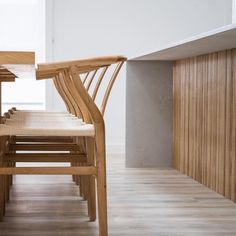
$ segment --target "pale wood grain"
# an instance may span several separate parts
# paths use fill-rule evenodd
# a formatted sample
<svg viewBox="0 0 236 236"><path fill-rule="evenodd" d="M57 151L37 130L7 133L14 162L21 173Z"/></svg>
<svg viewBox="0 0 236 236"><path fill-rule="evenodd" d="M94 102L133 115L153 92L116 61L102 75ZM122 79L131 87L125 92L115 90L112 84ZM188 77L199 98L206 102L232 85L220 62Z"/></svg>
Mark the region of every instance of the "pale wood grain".
<svg viewBox="0 0 236 236"><path fill-rule="evenodd" d="M35 64L35 53L33 52L26 52L18 51L20 52L14 51L0 51L0 65L5 64Z"/></svg>
<svg viewBox="0 0 236 236"><path fill-rule="evenodd" d="M200 56L189 59L185 59L175 62L174 71L174 150L174 162L177 169L232 200L236 202L236 182L235 151L235 112L236 108L235 101L235 60L235 49L228 50ZM181 86L177 86L180 82Z"/></svg>

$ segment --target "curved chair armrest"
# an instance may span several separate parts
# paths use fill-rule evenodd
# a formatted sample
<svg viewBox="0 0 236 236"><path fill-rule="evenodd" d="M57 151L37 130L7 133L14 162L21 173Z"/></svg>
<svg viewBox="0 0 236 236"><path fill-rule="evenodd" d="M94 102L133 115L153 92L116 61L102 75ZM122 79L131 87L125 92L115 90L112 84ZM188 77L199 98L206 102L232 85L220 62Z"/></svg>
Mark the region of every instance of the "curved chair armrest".
<svg viewBox="0 0 236 236"><path fill-rule="evenodd" d="M60 71L61 73L64 69L68 69L66 68L62 68L60 69L36 69L36 80L51 79L55 78L59 73Z"/></svg>
<svg viewBox="0 0 236 236"><path fill-rule="evenodd" d="M76 66L78 70L79 73L86 73L97 69L103 67L119 62L126 61L127 59L126 57L122 56L109 56L105 57L99 57L88 59L77 60L71 61L58 62L52 63L46 63L38 64L38 68L37 71L44 70L56 70L64 68L64 69L68 68L72 66Z"/></svg>

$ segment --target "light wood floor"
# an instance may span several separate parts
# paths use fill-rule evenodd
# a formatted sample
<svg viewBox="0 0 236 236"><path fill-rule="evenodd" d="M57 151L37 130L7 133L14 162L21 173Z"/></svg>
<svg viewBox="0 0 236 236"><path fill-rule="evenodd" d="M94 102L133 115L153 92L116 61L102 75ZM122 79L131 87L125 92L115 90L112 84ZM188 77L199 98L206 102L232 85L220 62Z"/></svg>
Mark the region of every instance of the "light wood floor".
<svg viewBox="0 0 236 236"><path fill-rule="evenodd" d="M126 169L124 166L124 159L120 156L108 157L108 191L109 213L109 229L110 235L124 236L129 235L142 235L146 236L153 235L184 235L188 236L203 235L236 235L236 204L189 178L173 170L141 169ZM90 236L97 235L97 223L89 222L86 213L86 204L78 196L78 187L73 184L69 176L49 176L33 177L18 176L12 189L10 202L7 206L7 211L4 222L0 223L0 236L75 236L86 235Z"/></svg>

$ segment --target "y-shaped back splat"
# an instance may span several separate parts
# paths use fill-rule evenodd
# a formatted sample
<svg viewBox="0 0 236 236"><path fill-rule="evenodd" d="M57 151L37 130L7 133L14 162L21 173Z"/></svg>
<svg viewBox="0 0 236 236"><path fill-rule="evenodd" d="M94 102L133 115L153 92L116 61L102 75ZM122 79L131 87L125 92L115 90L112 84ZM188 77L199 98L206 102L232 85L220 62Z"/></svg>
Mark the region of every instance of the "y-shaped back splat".
<svg viewBox="0 0 236 236"><path fill-rule="evenodd" d="M37 72L38 74L38 79L42 79L46 77L46 74L51 75L51 77L54 72L54 82L55 86L63 100L66 105L68 111L78 117L87 118L87 121L89 116L82 111L81 104L78 104L76 92L71 86L75 86L77 82L76 80L79 78L84 87L90 94L91 98L94 102L98 93L100 86L105 77L111 75L110 79L104 94L103 93L102 104L100 110L101 114L104 115L108 99L115 81L120 71L120 70L126 59L127 58L117 56L115 57L103 57L84 60L64 62L44 64L40 64ZM72 75L69 71L72 67L76 72L76 78L72 76ZM85 74L83 81L80 79L80 74ZM92 83L94 83L94 87L92 90L91 87ZM113 66L110 65L115 65L115 69ZM109 74L107 73L109 70ZM113 70L113 72L110 71Z"/></svg>

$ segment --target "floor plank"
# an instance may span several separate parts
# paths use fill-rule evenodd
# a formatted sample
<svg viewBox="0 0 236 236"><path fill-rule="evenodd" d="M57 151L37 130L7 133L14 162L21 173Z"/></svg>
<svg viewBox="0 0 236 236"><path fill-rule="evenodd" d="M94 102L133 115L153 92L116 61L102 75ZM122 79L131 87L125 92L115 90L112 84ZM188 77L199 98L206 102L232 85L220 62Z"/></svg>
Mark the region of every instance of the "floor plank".
<svg viewBox="0 0 236 236"><path fill-rule="evenodd" d="M116 155L108 157L108 194L109 216L109 235L140 235L150 236L155 235L198 236L236 235L236 204L202 185L190 178L181 174L175 170L169 169L128 169L124 167L124 157ZM68 236L97 235L98 229L97 222L89 222L87 215L86 202L81 199L78 195L79 191L78 187L73 184L69 176L17 176L14 180L14 184L11 191L11 200L7 205L6 215L3 222L0 223L0 236Z"/></svg>

